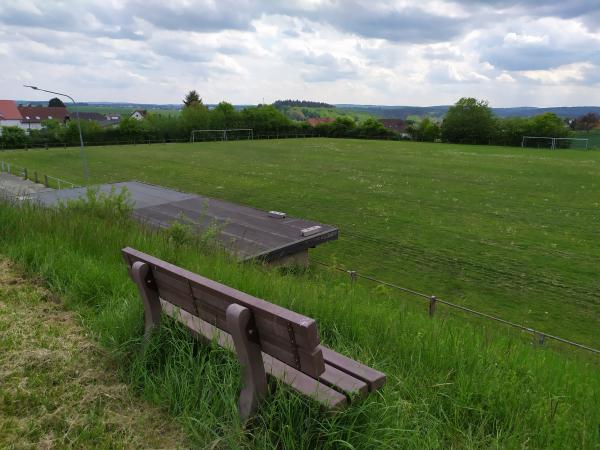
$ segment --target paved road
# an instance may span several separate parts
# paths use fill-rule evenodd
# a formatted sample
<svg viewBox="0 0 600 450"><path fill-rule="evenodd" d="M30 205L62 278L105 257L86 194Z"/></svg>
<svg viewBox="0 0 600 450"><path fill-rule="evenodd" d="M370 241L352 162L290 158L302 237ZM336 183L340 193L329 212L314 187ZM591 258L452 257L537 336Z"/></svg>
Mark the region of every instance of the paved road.
<svg viewBox="0 0 600 450"><path fill-rule="evenodd" d="M23 178L3 172L0 172L0 194L10 197L23 197L32 194L42 192L52 191L54 189L48 188L41 184L35 183L29 180L24 180Z"/></svg>

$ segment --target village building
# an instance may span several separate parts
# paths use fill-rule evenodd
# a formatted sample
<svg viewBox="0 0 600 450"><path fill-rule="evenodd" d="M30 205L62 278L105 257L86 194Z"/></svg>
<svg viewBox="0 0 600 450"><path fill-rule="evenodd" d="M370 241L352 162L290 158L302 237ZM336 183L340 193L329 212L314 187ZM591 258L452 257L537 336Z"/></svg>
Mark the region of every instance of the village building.
<svg viewBox="0 0 600 450"><path fill-rule="evenodd" d="M31 106L23 106L19 105L18 109L22 117L20 127L27 130L38 130L42 128L42 122L49 120L55 120L64 125L70 118L69 112L66 107L53 107Z"/></svg>
<svg viewBox="0 0 600 450"><path fill-rule="evenodd" d="M16 102L11 100L0 100L0 135L1 133L2 127L6 127L13 126L22 127L21 122L23 118L17 107Z"/></svg>

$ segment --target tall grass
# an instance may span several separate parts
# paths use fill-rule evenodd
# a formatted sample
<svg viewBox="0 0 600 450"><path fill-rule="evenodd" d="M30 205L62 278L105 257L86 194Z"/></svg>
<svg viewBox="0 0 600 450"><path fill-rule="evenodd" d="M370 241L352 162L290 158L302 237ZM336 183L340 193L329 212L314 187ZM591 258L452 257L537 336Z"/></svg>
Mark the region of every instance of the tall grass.
<svg viewBox="0 0 600 450"><path fill-rule="evenodd" d="M120 214L112 215L83 208L43 210L32 207L14 207L6 203L0 204L0 252L14 260L33 275L38 276L74 310L105 347L113 352L124 376L138 389L141 395L167 408L180 421L197 447L234 448L600 448L600 378L597 363L529 345L517 336L495 328L487 329L448 317L432 320L397 301L392 292L359 284L353 286L327 272L312 270L302 273L285 272L250 264L236 264L227 256L195 241L173 239L169 233L145 230ZM235 406L240 384L239 366L234 356L213 345L197 342L175 325L163 326L145 353L140 350L142 327L142 306L119 253L121 248L128 245L241 290L315 318L324 343L388 374L388 384L383 390L337 414L322 410L318 405L281 385L261 406L258 414L247 424L240 424Z"/></svg>

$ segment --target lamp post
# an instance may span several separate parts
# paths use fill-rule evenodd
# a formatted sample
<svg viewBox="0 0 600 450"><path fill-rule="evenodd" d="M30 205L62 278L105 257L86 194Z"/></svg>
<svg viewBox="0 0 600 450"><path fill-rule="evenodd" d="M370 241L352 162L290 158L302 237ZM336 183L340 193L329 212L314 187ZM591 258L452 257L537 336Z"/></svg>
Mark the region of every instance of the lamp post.
<svg viewBox="0 0 600 450"><path fill-rule="evenodd" d="M43 89L36 86L24 85L24 86L32 89L57 95L65 97L71 100L75 108L76 115L80 141L80 155L82 160L84 176L85 184L88 185L89 179L89 174L88 170L87 157L85 152L84 145L80 123L79 114L76 104L75 100L70 96L66 94Z"/></svg>

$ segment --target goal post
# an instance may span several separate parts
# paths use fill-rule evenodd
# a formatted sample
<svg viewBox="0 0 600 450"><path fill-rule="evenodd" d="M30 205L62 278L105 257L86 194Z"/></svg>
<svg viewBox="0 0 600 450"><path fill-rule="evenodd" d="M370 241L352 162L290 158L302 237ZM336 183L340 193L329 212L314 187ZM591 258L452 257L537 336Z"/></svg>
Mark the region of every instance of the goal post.
<svg viewBox="0 0 600 450"><path fill-rule="evenodd" d="M253 129L251 128L233 128L231 129L226 129L225 140L240 139L244 139L253 140L254 136Z"/></svg>
<svg viewBox="0 0 600 450"><path fill-rule="evenodd" d="M244 139L253 140L254 137L253 128L233 128L231 129L202 129L192 130L190 137L190 142L220 140L225 141L234 139Z"/></svg>
<svg viewBox="0 0 600 450"><path fill-rule="evenodd" d="M192 130L190 138L190 142L203 141L226 140L226 129L198 129L196 130Z"/></svg>
<svg viewBox="0 0 600 450"><path fill-rule="evenodd" d="M549 148L553 150L563 148L572 148L572 143L580 144L581 148L588 149L589 139L585 138L554 137L543 136L522 136L521 148L525 148L526 147Z"/></svg>

